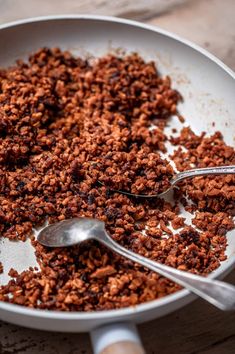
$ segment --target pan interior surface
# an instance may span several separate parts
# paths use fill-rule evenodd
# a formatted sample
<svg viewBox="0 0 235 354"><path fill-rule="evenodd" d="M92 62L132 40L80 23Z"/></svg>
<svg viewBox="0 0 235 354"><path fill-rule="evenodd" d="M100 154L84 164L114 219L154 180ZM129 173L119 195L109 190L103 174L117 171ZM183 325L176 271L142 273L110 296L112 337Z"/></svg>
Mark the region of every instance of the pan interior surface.
<svg viewBox="0 0 235 354"><path fill-rule="evenodd" d="M181 92L184 100L178 107L180 112L186 119L185 126L190 125L197 134L204 130L209 134L218 130L222 132L226 142L234 147L235 137L235 121L234 117L235 107L234 93L235 89L235 81L230 71L212 56L206 54L201 50L189 45L162 31L129 21L102 17L82 16L68 16L66 17L57 17L21 22L0 28L0 67L5 67L13 64L17 58L27 59L28 55L41 47L58 47L62 49L71 51L74 55L85 57L101 56L111 52L119 55L136 52L147 61L151 60L156 62L157 68L162 75L169 75L172 79L172 86ZM158 300L131 308L93 313L79 313L61 314L57 312L51 313L44 311L25 309L15 305L0 303L0 317L8 321L35 328L50 329L51 321L59 320L54 326L54 330L76 331L86 331L97 325L115 320L131 319L140 322L162 316L190 302L194 297L184 290L177 293ZM12 266L20 271L36 264L33 248L28 241L15 243L5 239L0 239L0 257L5 269L4 273L0 277L0 283L4 283L9 279L7 275L8 271ZM214 272L212 276L224 276L231 268L235 260L235 232L228 232L227 260L223 262L220 268ZM173 116L170 128L175 127L180 123ZM60 324L61 320L67 321L67 328Z"/></svg>

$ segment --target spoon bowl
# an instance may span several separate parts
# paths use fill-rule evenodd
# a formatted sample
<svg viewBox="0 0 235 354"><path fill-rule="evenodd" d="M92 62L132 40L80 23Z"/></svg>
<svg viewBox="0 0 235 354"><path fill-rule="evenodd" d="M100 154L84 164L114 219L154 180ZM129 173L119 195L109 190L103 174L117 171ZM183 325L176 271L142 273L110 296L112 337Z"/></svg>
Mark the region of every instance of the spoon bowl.
<svg viewBox="0 0 235 354"><path fill-rule="evenodd" d="M105 224L101 221L96 219L88 218L75 218L66 220L46 226L45 228L40 231L37 238L38 242L47 247L68 247L74 245L93 239L98 239L99 235L105 232Z"/></svg>
<svg viewBox="0 0 235 354"><path fill-rule="evenodd" d="M231 165L229 166L210 167L204 168L200 168L188 170L181 172L177 173L170 181L170 187L164 191L160 193L156 194L137 194L122 190L112 189L111 190L115 192L116 192L130 196L144 198L164 197L175 185L176 185L183 180L188 178L192 178L196 177L201 176L220 175L235 174L235 165ZM100 181L98 182L103 185L105 184Z"/></svg>

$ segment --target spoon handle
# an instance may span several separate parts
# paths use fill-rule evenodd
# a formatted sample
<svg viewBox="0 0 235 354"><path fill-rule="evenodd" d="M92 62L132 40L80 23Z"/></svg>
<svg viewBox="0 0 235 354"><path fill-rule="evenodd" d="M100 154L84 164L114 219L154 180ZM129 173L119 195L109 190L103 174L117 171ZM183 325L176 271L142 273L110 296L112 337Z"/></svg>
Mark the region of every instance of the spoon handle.
<svg viewBox="0 0 235 354"><path fill-rule="evenodd" d="M164 276L181 285L189 290L222 310L235 310L235 286L226 283L221 281L209 279L209 278L182 271L151 260L133 252L121 246L113 240L106 232L102 232L97 235L96 239L100 241L115 252L133 261L138 263L147 268Z"/></svg>
<svg viewBox="0 0 235 354"><path fill-rule="evenodd" d="M232 166L224 166L214 167L200 168L184 171L176 174L176 176L171 180L171 184L174 185L183 180L187 178L191 178L199 176L215 175L234 174L235 174L235 165L230 165Z"/></svg>

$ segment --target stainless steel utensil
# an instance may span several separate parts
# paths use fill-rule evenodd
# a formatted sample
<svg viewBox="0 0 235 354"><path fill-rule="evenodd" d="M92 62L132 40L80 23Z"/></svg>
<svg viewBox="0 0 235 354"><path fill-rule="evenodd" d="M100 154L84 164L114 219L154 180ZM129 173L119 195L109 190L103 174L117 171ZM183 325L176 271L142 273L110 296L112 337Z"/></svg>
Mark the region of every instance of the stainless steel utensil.
<svg viewBox="0 0 235 354"><path fill-rule="evenodd" d="M38 242L48 247L66 247L82 243L82 242L94 239L102 243L113 251L158 273L176 282L222 310L235 310L235 286L223 282L210 279L197 275L179 270L151 260L133 252L121 246L110 237L105 229L105 223L96 219L83 217L85 218L75 218L66 220L47 226L40 231L37 238Z"/></svg>
<svg viewBox="0 0 235 354"><path fill-rule="evenodd" d="M181 181L188 178L193 178L199 176L221 175L231 174L235 174L235 165L230 165L232 166L224 166L214 167L200 168L184 171L176 174L170 181L170 186L168 189L161 193L157 194L137 194L129 192L122 190L110 189L115 192L116 192L130 196L145 198L163 197L164 196L176 185ZM103 186L104 184L105 183L99 181Z"/></svg>

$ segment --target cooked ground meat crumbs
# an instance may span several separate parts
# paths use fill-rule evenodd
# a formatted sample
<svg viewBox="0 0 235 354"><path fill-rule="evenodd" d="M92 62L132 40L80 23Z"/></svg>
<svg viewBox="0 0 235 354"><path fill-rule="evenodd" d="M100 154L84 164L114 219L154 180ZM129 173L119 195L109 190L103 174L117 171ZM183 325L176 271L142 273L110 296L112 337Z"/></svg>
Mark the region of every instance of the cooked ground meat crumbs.
<svg viewBox="0 0 235 354"><path fill-rule="evenodd" d="M145 200L114 193L110 189L121 189L141 194L161 192L167 187L174 172L169 162L161 157L166 150L165 143L169 139L163 131L172 115L178 115L177 104L181 98L180 94L172 88L170 78L160 76L153 62L146 63L136 53L122 58L111 55L90 62L56 49L44 48L29 57L29 62L18 61L16 66L0 70L0 231L2 236L14 240L23 241L30 237L40 269L30 268L19 274L12 268L9 273L12 278L8 284L0 287L0 300L35 308L68 311L89 311L113 309L134 305L165 296L181 288L167 279L113 253L95 241L64 249L49 249L37 243L33 236L32 228L72 217L94 217L103 220L110 235L118 242L137 253L179 269L205 275L218 267L225 258L226 232L234 227L233 216L235 212L235 176L215 177L198 177L181 183L180 188L175 190L175 203L153 198ZM235 150L224 143L221 132L208 137L204 134L197 136L188 128L183 128L178 137L170 138L171 143L177 146L172 158L179 171L196 167L235 164ZM192 226L188 225L180 214L179 201L193 214ZM98 184L99 179L105 186Z"/></svg>

